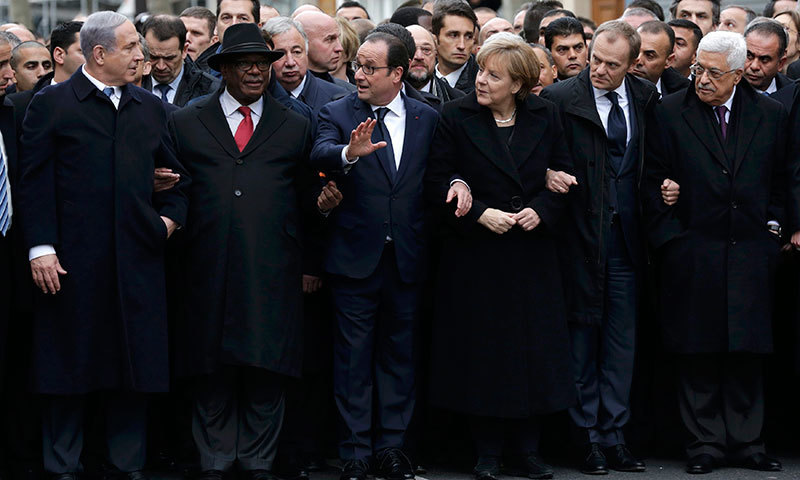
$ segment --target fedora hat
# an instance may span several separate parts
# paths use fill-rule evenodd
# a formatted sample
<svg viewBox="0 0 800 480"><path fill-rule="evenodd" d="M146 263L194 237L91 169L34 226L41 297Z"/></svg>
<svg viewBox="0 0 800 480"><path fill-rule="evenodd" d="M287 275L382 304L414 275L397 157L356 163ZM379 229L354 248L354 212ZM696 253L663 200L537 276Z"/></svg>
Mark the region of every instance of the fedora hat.
<svg viewBox="0 0 800 480"><path fill-rule="evenodd" d="M222 45L222 50L208 58L208 65L215 70L219 71L222 63L227 60L237 56L249 54L263 54L268 62L273 62L283 56L283 52L275 52L269 48L261 34L260 30L256 24L250 23L240 23L230 26L225 30Z"/></svg>

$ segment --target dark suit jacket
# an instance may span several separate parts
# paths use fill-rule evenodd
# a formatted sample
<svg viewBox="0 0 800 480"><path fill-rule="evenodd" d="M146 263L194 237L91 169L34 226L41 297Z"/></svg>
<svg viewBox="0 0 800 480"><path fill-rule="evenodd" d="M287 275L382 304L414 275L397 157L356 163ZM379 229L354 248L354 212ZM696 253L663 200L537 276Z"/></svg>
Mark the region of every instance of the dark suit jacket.
<svg viewBox="0 0 800 480"><path fill-rule="evenodd" d="M110 99L94 86L80 69L69 80L41 90L30 103L23 126L19 187L16 195L27 248L39 245L54 244L60 263L69 273L61 278L61 291L56 295L35 294L33 389L40 393L77 394L100 389L124 389L148 392L168 389L167 328L163 254L167 231L160 216L168 217L180 224L185 224L189 176L177 161L167 131L167 114L162 101L143 89L129 85L123 86L119 109L115 109ZM156 167L170 168L181 175L180 183L170 190L153 194L153 172Z"/></svg>
<svg viewBox="0 0 800 480"><path fill-rule="evenodd" d="M665 69L661 77L661 94L664 96L687 88L691 83L689 79L683 76L673 68L671 67Z"/></svg>
<svg viewBox="0 0 800 480"><path fill-rule="evenodd" d="M182 107L188 104L190 100L203 96L216 91L219 87L220 83L219 79L203 71L187 56L184 62L183 69L184 67L183 75L178 85L172 104ZM151 76L148 76L143 79L142 86L145 90L152 91L153 80Z"/></svg>
<svg viewBox="0 0 800 480"><path fill-rule="evenodd" d="M21 133L23 120L27 110L27 108L34 95L44 88L49 86L54 76L54 72L50 72L38 80L33 89L27 91L14 93L6 96L13 103L16 128L17 133Z"/></svg>
<svg viewBox="0 0 800 480"><path fill-rule="evenodd" d="M699 100L693 88L668 96L656 107L650 122L658 129L650 129L647 140L647 175L643 185L643 197L648 234L661 263L660 273L662 337L668 350L679 353L768 352L772 351L772 287L775 262L780 248L780 239L767 231L767 221L776 220L792 232L800 225L797 213L784 216L786 195L800 184L800 172L795 158L789 171L786 167L786 112L781 104L756 92L746 81L737 85L729 122L727 139L722 138L720 127L711 107ZM681 187L679 201L673 206L664 205L659 187L665 178L674 179ZM798 194L792 194L790 204L798 205Z"/></svg>
<svg viewBox="0 0 800 480"><path fill-rule="evenodd" d="M560 251L571 321L582 324L599 325L602 320L605 288L606 246L606 235L609 227L607 169L607 136L597 111L588 67L578 75L547 87L541 92L541 96L556 103L559 108L565 133L572 155L578 185L570 189L571 198L569 220L563 224ZM658 94L652 83L629 74L625 79L629 95L629 106L633 107L637 135L632 137L627 149L643 146L646 129L646 112L657 102ZM631 205L622 205L620 212L626 240L641 236L639 221L639 202L634 198ZM638 197L638 187L642 177L644 158L643 149L638 147L638 154L634 160L634 194ZM629 248L642 250L645 245L637 246L628 240ZM641 261L640 256L634 255L633 262Z"/></svg>
<svg viewBox="0 0 800 480"><path fill-rule="evenodd" d="M323 106L348 94L349 90L346 88L337 84L324 81L307 71L305 76L306 82L300 95L300 100L311 108L315 120Z"/></svg>
<svg viewBox="0 0 800 480"><path fill-rule="evenodd" d="M217 53L221 46L221 42L217 42L212 44L195 59L195 65L201 70L216 78L221 79L221 73L217 71L212 69L208 64L208 59L212 56Z"/></svg>
<svg viewBox="0 0 800 480"><path fill-rule="evenodd" d="M302 356L302 232L305 221L302 214L311 210L311 177L308 167L311 133L309 121L265 94L263 98L263 113L251 139L243 151L238 150L219 101L221 90L175 113L170 122L170 130L175 142L178 159L183 162L193 179L189 194L189 206L182 248L182 277L178 283L188 287L181 291L183 312L178 317L174 333L176 370L179 376L211 373L226 365L252 366L291 376L299 376Z"/></svg>
<svg viewBox="0 0 800 480"><path fill-rule="evenodd" d="M366 278L376 269L385 245L386 236L391 235L394 241L399 271L404 282L420 281L425 271L425 212L422 195L422 183L430 145L438 118L437 113L425 104L403 96L406 108L406 125L402 156L396 178L392 182L388 157L380 150L359 159L346 174L342 174L341 152L349 141L351 131L373 114L371 108L354 93L327 105L320 112L317 136L311 156L312 167L327 173L339 175L338 184L344 199L329 217L330 235L326 251L325 266L327 272L359 279Z"/></svg>

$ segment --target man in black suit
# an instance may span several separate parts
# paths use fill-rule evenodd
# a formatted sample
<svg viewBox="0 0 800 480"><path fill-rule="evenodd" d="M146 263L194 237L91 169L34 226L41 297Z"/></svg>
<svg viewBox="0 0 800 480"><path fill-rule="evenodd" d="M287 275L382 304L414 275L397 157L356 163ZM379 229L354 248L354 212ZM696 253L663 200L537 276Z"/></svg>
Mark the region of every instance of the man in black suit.
<svg viewBox="0 0 800 480"><path fill-rule="evenodd" d="M43 450L45 471L61 478L74 478L80 470L86 393L100 391L105 416L109 462L130 479L144 478L146 393L166 391L169 387L164 260L165 241L179 225L185 224L187 200L183 189L189 179L175 157L167 132L167 114L162 103L146 91L129 85L142 58L137 31L127 18L114 12L98 12L88 17L81 30L81 46L88 62L68 80L42 90L30 103L23 127L18 201L33 280L39 291L34 300L33 368L32 389L43 396ZM153 195L153 170L160 165L180 173L181 181L172 189Z"/></svg>
<svg viewBox="0 0 800 480"><path fill-rule="evenodd" d="M148 18L143 25L141 34L145 37L150 54L151 70L150 74L143 82L143 88L150 90L163 101L180 107L184 106L191 100L212 93L218 89L219 81L211 75L200 70L188 56L186 38L187 31L183 22L177 17L169 15L156 15Z"/></svg>
<svg viewBox="0 0 800 480"><path fill-rule="evenodd" d="M453 88L461 91L466 94L474 91L478 67L472 52L473 47L477 39L475 35L479 28L477 18L471 7L466 2L443 2L436 6L432 20L432 32L437 40L437 63L435 72L436 76L443 79Z"/></svg>
<svg viewBox="0 0 800 480"><path fill-rule="evenodd" d="M319 131L311 156L312 166L329 174L337 174L343 198L341 205L329 216L330 232L325 254L325 269L330 275L337 324L334 343L334 395L344 426L338 452L345 463L341 479L364 480L372 458L380 475L393 480L414 478L411 465L402 450L415 401L415 334L426 264L426 231L421 184L429 148L438 117L432 108L401 93L409 61L406 46L395 36L385 33L374 33L369 35L358 51L355 75L359 90L324 107L320 113ZM465 187L459 183L459 203L468 193Z"/></svg>
<svg viewBox="0 0 800 480"><path fill-rule="evenodd" d="M752 23L745 29L744 36L747 47L747 57L744 69L744 77L755 90L766 95L770 95L784 87L794 83L790 78L780 72L786 62L787 36L783 26L780 22L770 19L761 19Z"/></svg>
<svg viewBox="0 0 800 480"><path fill-rule="evenodd" d="M308 41L307 53L308 57L308 70L313 75L327 82L338 85L350 91L355 91L355 86L343 80L333 77L330 73L338 68L340 58L343 54L343 49L340 38L338 25L332 17L320 11L304 11L293 18L302 25Z"/></svg>
<svg viewBox="0 0 800 480"><path fill-rule="evenodd" d="M640 25L637 30L641 39L640 53L634 65L632 73L640 78L644 78L654 83L660 95L664 96L689 86L690 81L669 66L674 60L675 56L673 52L675 40L674 31L665 22L657 21L649 21Z"/></svg>
<svg viewBox="0 0 800 480"><path fill-rule="evenodd" d="M436 43L435 38L430 31L418 25L410 25L406 27L414 40L416 49L411 53L411 57L406 83L423 94L427 93L438 98L440 105L453 99L463 97L464 93L452 87L442 78L435 74L437 55Z"/></svg>
<svg viewBox="0 0 800 480"><path fill-rule="evenodd" d="M628 451L622 430L629 418L629 400L634 361L638 302L645 264L644 241L639 218L639 185L644 155L645 114L659 98L652 84L626 73L640 53L640 37L632 27L623 21L610 21L600 26L593 37L590 67L571 79L553 84L542 91L541 96L557 103L574 160L575 176L566 176L566 181L553 182L559 172L548 172L548 188L573 195L570 204L571 218L563 227L560 253L569 314L574 376L579 405L570 410L570 416L580 432L579 441L586 447L586 456L580 471L591 474L607 473L608 468L623 471L644 471L646 466Z"/></svg>
<svg viewBox="0 0 800 480"><path fill-rule="evenodd" d="M271 36L271 40L275 46L275 51L284 53L283 57L273 62L273 71L278 82L288 93L312 108L315 118L323 106L332 101L344 96L349 92L346 88L320 79L309 71L308 39L300 23L288 17L278 17L268 20L262 28Z"/></svg>
<svg viewBox="0 0 800 480"><path fill-rule="evenodd" d="M725 459L745 468L767 471L781 471L781 463L766 456L761 434L764 414L763 370L765 356L772 351L772 302L774 268L781 245L782 226L796 248L800 243L800 168L794 156L787 156L787 115L782 105L758 93L746 82L742 82L748 47L740 34L719 31L707 34L700 43L693 69L694 87L665 98L649 120L660 128L647 130L647 175L643 185L643 204L649 239L659 266L661 334L665 349L677 356L680 414L691 438L686 447L688 473L709 473ZM667 177L681 185L678 202L664 202L661 190Z"/></svg>

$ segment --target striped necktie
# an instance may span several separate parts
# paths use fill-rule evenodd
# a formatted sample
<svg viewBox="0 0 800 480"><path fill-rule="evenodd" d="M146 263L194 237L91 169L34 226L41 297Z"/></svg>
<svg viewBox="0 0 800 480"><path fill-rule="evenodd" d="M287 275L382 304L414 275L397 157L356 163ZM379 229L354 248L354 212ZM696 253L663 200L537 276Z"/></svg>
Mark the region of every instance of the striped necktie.
<svg viewBox="0 0 800 480"><path fill-rule="evenodd" d="M0 232L4 237L6 236L11 224L10 205L10 201L8 179L8 172L5 158L0 151Z"/></svg>

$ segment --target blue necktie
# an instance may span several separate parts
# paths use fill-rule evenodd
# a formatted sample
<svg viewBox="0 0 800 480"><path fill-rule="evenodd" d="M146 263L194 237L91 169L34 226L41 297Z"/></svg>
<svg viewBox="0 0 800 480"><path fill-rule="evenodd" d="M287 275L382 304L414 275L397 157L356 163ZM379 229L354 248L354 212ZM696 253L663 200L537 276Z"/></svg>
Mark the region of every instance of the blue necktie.
<svg viewBox="0 0 800 480"><path fill-rule="evenodd" d="M377 120L377 131L379 135L379 141L386 141L387 146L382 149L388 159L392 180L395 178L397 171L397 166L395 160L394 152L391 137L384 122L385 117L390 110L386 107L380 107L375 112Z"/></svg>
<svg viewBox="0 0 800 480"><path fill-rule="evenodd" d="M606 96L612 104L607 123L607 136L609 145L609 149L612 159L620 163L614 165L615 169L620 170L621 162L624 157L627 143L627 124L624 113L618 102L618 94L613 91L607 93Z"/></svg>
<svg viewBox="0 0 800 480"><path fill-rule="evenodd" d="M0 232L5 238L11 223L11 218L9 208L10 204L9 199L9 193L7 169L6 162L1 151L0 153Z"/></svg>
<svg viewBox="0 0 800 480"><path fill-rule="evenodd" d="M110 98L114 93L114 91L113 87L107 87L102 90L105 95Z"/></svg>
<svg viewBox="0 0 800 480"><path fill-rule="evenodd" d="M167 93L169 92L171 88L170 85L166 84L156 84L155 89L159 91L161 95L161 100L166 103L170 103L167 97Z"/></svg>

